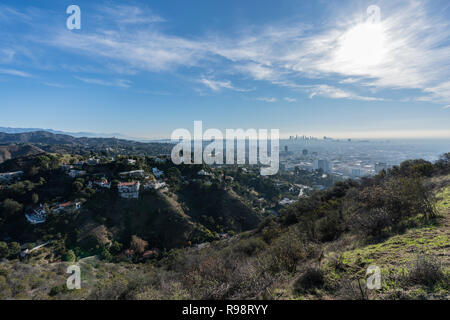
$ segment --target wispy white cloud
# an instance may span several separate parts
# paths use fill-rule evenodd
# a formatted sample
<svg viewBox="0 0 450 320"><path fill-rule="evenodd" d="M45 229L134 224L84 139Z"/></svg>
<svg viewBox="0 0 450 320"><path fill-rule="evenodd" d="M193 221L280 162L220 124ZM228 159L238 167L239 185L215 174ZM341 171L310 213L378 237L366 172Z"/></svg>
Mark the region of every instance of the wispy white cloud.
<svg viewBox="0 0 450 320"><path fill-rule="evenodd" d="M448 106L445 106L441 109L450 109L450 105L446 105Z"/></svg>
<svg viewBox="0 0 450 320"><path fill-rule="evenodd" d="M279 79L280 77L279 70L274 69L269 66L265 66L260 64L254 63L249 63L247 64L242 65L238 65L234 68L238 71L244 74L250 75L253 79L258 80L262 80L275 81Z"/></svg>
<svg viewBox="0 0 450 320"><path fill-rule="evenodd" d="M339 83L342 84L353 84L358 82L361 80L354 78L345 78L347 79L340 80Z"/></svg>
<svg viewBox="0 0 450 320"><path fill-rule="evenodd" d="M362 96L349 91L347 91L342 89L327 85L317 85L309 87L310 92L309 98L312 98L316 96L320 96L333 99L349 99L367 101L382 101L382 98L378 98L366 96Z"/></svg>
<svg viewBox="0 0 450 320"><path fill-rule="evenodd" d="M105 17L110 21L112 21L118 24L126 24L124 25L133 24L147 24L159 22L165 22L166 20L160 16L153 13L150 8L144 7L140 7L129 5L125 5L117 5L103 6L99 9L102 12L101 19L105 19Z"/></svg>
<svg viewBox="0 0 450 320"><path fill-rule="evenodd" d="M70 86L54 82L43 82L43 84L50 87L61 88L66 88Z"/></svg>
<svg viewBox="0 0 450 320"><path fill-rule="evenodd" d="M116 79L112 81L108 81L101 79L92 78L88 78L76 76L73 77L85 83L98 85L107 86L113 86L125 88L129 88L131 85L131 81L123 79Z"/></svg>
<svg viewBox="0 0 450 320"><path fill-rule="evenodd" d="M8 75L11 75L21 77L28 78L32 77L32 75L26 72L18 70L12 69L0 69L0 73Z"/></svg>
<svg viewBox="0 0 450 320"><path fill-rule="evenodd" d="M207 36L192 38L173 35L158 26L166 20L152 12L151 8L125 5L102 8L102 15L109 23L85 30L81 33L64 30L41 37L36 41L75 53L83 54L86 58L109 69L112 73L129 74L146 71L151 72L173 71L179 68L196 67L202 71L213 69L215 77L222 77L221 72L237 74L241 76L304 92L311 97L320 96L335 99L346 99L374 101L383 99L371 97L373 90L386 91L401 89L418 89L424 92L418 99L426 101L450 103L450 97L447 81L450 68L450 21L428 10L428 2L409 1L393 4L385 0L377 2L381 9L381 22L372 25L366 21L366 12L358 6L344 8L345 17L336 10L325 25L281 24L250 28L237 35L225 35L209 30ZM199 81L214 91L224 89L239 90L228 81L204 78ZM100 80L96 84L117 85L114 81ZM11 9L11 14L20 17L23 13ZM125 82L121 86L130 85Z"/></svg>
<svg viewBox="0 0 450 320"><path fill-rule="evenodd" d="M347 20L337 17L334 23L330 22L318 33L310 34L308 28L302 27L283 26L264 28L259 31L233 42L221 41L216 52L238 65L236 69L258 80L265 80L281 85L288 83L287 79L298 76L314 79L327 79L331 77L345 77L338 84L352 85L359 91L364 91L370 86L387 90L408 89L420 89L429 92L428 88L438 87L447 79L450 68L450 22L444 18L431 13L427 8L427 2L407 1L394 6L385 1L380 1L382 17L379 23L366 22L366 12L363 10L352 16L347 12ZM351 99L376 100L359 94L345 94L339 93L330 95ZM436 97L441 93L445 94L439 97L448 101L444 91L433 92Z"/></svg>
<svg viewBox="0 0 450 320"><path fill-rule="evenodd" d="M297 99L289 97L285 97L284 100L290 103L298 102L297 101Z"/></svg>
<svg viewBox="0 0 450 320"><path fill-rule="evenodd" d="M243 92L249 90L241 89L236 87L229 81L222 81L204 78L203 78L198 81L208 87L212 90L217 92L221 90L222 89L226 89Z"/></svg>
<svg viewBox="0 0 450 320"><path fill-rule="evenodd" d="M434 102L439 103L445 103L450 102L450 81L448 81L439 84L433 87L428 87L424 89L424 91L427 95L419 97L417 100L422 101Z"/></svg>
<svg viewBox="0 0 450 320"><path fill-rule="evenodd" d="M16 53L15 51L9 48L3 48L5 49L0 49L0 63L5 64L11 63Z"/></svg>
<svg viewBox="0 0 450 320"><path fill-rule="evenodd" d="M265 102L270 103L278 102L277 101L277 99L273 97L258 97L260 98L256 98L256 100Z"/></svg>
<svg viewBox="0 0 450 320"><path fill-rule="evenodd" d="M103 59L107 58L119 63L125 63L130 68L142 71L151 71L155 72L173 69L182 66L194 66L200 59L205 57L200 44L195 42L174 36L168 36L155 32L142 32L144 31L130 32L104 31L100 33L82 34L71 33L65 30L52 39L49 44L83 53L94 59Z"/></svg>

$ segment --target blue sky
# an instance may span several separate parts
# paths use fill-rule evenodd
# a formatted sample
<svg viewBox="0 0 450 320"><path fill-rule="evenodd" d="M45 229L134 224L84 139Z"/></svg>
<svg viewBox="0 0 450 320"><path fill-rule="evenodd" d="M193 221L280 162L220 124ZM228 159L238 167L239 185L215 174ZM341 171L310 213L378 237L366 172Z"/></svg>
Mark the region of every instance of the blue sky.
<svg viewBox="0 0 450 320"><path fill-rule="evenodd" d="M2 0L0 9L0 126L49 128L75 132L84 131L103 133L118 132L129 136L147 138L167 138L176 127L192 129L194 120L202 120L204 128L279 128L282 136L297 134L340 137L450 137L450 4L447 0L419 1L360 1L226 0L111 1L62 1ZM81 9L81 30L66 29L66 7L76 3ZM376 11L366 9L373 4L379 8L379 17Z"/></svg>

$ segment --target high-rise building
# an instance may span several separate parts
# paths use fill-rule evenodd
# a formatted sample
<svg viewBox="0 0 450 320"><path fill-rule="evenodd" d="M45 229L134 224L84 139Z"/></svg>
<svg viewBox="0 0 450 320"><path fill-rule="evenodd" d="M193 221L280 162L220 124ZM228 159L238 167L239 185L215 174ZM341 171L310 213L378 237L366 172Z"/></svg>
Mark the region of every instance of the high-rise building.
<svg viewBox="0 0 450 320"><path fill-rule="evenodd" d="M350 176L351 175L353 177L361 177L362 175L362 170L359 168L351 168Z"/></svg>
<svg viewBox="0 0 450 320"><path fill-rule="evenodd" d="M314 170L317 170L322 169L323 171L323 172L327 173L331 172L331 164L328 160L324 159L316 159L318 160L314 160Z"/></svg>

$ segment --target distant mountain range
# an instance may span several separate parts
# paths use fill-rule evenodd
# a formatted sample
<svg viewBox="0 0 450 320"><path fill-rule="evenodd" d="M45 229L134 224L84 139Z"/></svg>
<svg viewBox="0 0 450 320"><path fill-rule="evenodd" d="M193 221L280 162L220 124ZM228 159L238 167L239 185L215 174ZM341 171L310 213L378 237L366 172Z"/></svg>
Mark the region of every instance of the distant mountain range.
<svg viewBox="0 0 450 320"><path fill-rule="evenodd" d="M16 157L8 150L14 145L22 146L27 145L32 145L35 147L30 154L39 153L39 150L56 153L67 153L86 154L91 151L96 152L107 152L112 155L119 154L148 155L147 156L166 154L170 154L173 144L158 142L142 142L130 140L114 138L88 137L76 137L66 134L57 134L46 131L28 131L30 132L10 133L0 132L0 142L3 146L4 160ZM23 156L29 152L17 152Z"/></svg>
<svg viewBox="0 0 450 320"><path fill-rule="evenodd" d="M69 135L75 137L86 137L109 138L118 138L130 140L139 140L119 133L102 133L80 132L68 132L50 129L36 128L18 128L4 127L0 127L0 132L12 134L33 132L42 131L57 134Z"/></svg>

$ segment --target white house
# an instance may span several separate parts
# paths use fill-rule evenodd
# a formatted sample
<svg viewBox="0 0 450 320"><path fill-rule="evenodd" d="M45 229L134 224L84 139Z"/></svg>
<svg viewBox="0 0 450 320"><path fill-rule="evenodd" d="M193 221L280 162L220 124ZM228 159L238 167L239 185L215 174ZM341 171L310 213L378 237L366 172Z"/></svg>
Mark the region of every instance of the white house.
<svg viewBox="0 0 450 320"><path fill-rule="evenodd" d="M279 203L280 205L284 205L283 206L292 204L296 202L296 200L291 200L287 198L283 198Z"/></svg>
<svg viewBox="0 0 450 320"><path fill-rule="evenodd" d="M67 212L70 213L74 212L80 209L81 208L81 204L78 202L68 202L60 204L59 204L51 210L55 213Z"/></svg>
<svg viewBox="0 0 450 320"><path fill-rule="evenodd" d="M154 174L155 178L157 178L161 177L164 173L164 172L155 167L153 169L152 167L153 176Z"/></svg>
<svg viewBox="0 0 450 320"><path fill-rule="evenodd" d="M61 170L64 171L68 171L74 168L74 166L69 164L62 164L60 167Z"/></svg>
<svg viewBox="0 0 450 320"><path fill-rule="evenodd" d="M157 190L162 188L167 186L165 182L151 182L144 185L144 189L152 189Z"/></svg>
<svg viewBox="0 0 450 320"><path fill-rule="evenodd" d="M28 214L25 214L26 219L32 224L37 224L44 223L46 220L47 213L46 211L41 204L39 208L34 209L32 213Z"/></svg>
<svg viewBox="0 0 450 320"><path fill-rule="evenodd" d="M122 172L118 174L123 178L128 177L140 178L144 178L145 176L145 171L143 170L132 170L134 171Z"/></svg>
<svg viewBox="0 0 450 320"><path fill-rule="evenodd" d="M68 175L73 178L74 178L85 175L86 173L86 171L80 170L70 170L68 173Z"/></svg>
<svg viewBox="0 0 450 320"><path fill-rule="evenodd" d="M198 173L197 171L197 175L204 176L210 176L211 174L202 169L202 171L201 169Z"/></svg>
<svg viewBox="0 0 450 320"><path fill-rule="evenodd" d="M111 182L108 183L108 180L105 178L98 181L90 181L88 185L90 187L97 186L97 187L110 189L111 185Z"/></svg>
<svg viewBox="0 0 450 320"><path fill-rule="evenodd" d="M86 163L91 166L92 166L96 165L100 163L100 159L93 158L89 158L91 159L88 159Z"/></svg>
<svg viewBox="0 0 450 320"><path fill-rule="evenodd" d="M14 172L0 173L0 182L8 182L8 183L21 178L23 174L23 171L18 171Z"/></svg>
<svg viewBox="0 0 450 320"><path fill-rule="evenodd" d="M118 184L118 189L119 195L123 198L129 199L133 198L137 199L139 196L140 183L138 182L123 182Z"/></svg>

